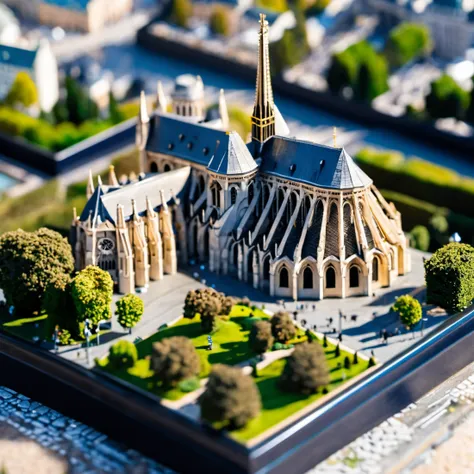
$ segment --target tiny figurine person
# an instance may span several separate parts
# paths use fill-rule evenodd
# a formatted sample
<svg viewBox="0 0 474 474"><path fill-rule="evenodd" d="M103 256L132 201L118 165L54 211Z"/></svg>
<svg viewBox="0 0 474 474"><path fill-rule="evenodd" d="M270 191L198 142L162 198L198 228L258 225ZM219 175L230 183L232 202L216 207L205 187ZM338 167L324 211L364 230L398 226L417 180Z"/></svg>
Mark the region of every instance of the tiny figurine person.
<svg viewBox="0 0 474 474"><path fill-rule="evenodd" d="M208 342L208 346L207 350L209 351L213 351L212 350L213 343L212 336L209 335L207 338Z"/></svg>
<svg viewBox="0 0 474 474"><path fill-rule="evenodd" d="M55 352L58 352L59 336L59 327L60 326L56 325L54 331L53 340L54 338L54 348Z"/></svg>

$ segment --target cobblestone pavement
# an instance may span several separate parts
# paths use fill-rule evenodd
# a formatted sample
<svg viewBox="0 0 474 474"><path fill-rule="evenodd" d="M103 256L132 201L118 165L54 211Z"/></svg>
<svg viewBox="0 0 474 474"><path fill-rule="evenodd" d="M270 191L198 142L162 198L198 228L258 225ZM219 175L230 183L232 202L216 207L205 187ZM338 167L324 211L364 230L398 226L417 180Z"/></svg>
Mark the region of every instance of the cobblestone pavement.
<svg viewBox="0 0 474 474"><path fill-rule="evenodd" d="M473 427L474 405L474 365L473 363L426 395L377 427L362 436L311 470L308 474L379 474L403 472L421 474L434 473L432 460L444 459L447 470L438 470L435 472L453 472L457 474L474 472L474 447L468 443L469 437L472 441L472 432L465 427L466 420ZM469 446L457 459L452 457L450 466L446 461L449 452L443 443L449 441L453 436L457 445ZM438 455L436 448L440 450Z"/></svg>
<svg viewBox="0 0 474 474"><path fill-rule="evenodd" d="M35 473L62 474L66 472L73 474L113 473L154 474L173 474L174 472L143 456L139 453L111 440L105 435L85 425L67 417L5 387L0 386L0 432L2 441L0 445L0 469L5 466L7 474L20 474L27 471L26 466L36 465ZM27 439L32 440L43 448L41 455L39 451L29 451L32 457L25 460L25 467L18 470L18 459L7 440L21 442ZM27 457L27 452L23 449L23 454Z"/></svg>

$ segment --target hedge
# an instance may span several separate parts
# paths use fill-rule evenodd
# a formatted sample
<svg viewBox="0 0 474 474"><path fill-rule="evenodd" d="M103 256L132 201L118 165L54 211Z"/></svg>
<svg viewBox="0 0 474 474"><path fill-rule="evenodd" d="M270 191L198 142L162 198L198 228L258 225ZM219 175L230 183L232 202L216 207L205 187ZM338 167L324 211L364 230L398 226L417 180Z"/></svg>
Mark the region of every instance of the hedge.
<svg viewBox="0 0 474 474"><path fill-rule="evenodd" d="M467 216L474 217L474 179L464 178L451 169L436 165L417 158L405 158L401 153L390 151L383 151L366 148L359 151L355 157L359 165L372 179L377 187L399 192L441 207L446 207L455 212Z"/></svg>
<svg viewBox="0 0 474 474"><path fill-rule="evenodd" d="M439 207L427 202L397 192L381 189L379 190L386 200L394 203L397 209L401 213L402 219L402 226L407 231L418 225L430 227L430 219L435 215L441 215L447 218L449 226L449 233L458 232L461 236L464 242L470 243L474 243L474 218L455 213L444 207Z"/></svg>

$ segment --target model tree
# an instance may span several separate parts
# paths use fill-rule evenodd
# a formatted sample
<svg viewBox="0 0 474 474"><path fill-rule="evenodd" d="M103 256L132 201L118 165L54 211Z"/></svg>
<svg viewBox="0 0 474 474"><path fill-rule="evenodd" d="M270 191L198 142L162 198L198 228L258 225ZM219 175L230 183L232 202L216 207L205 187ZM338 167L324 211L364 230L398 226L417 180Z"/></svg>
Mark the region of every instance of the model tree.
<svg viewBox="0 0 474 474"><path fill-rule="evenodd" d="M198 375L200 371L200 358L193 344L188 338L181 336L167 338L153 344L151 359L151 368L154 372L157 378L166 386L174 386L181 381Z"/></svg>
<svg viewBox="0 0 474 474"><path fill-rule="evenodd" d="M218 364L214 366L207 383L206 389L199 399L199 403L201 410L201 417L206 420L212 423L217 422L223 423L228 429L236 429L245 426L249 421L257 416L261 410L261 400L259 391L252 377L243 373L241 369Z"/></svg>
<svg viewBox="0 0 474 474"><path fill-rule="evenodd" d="M288 358L285 366L279 381L279 386L285 391L299 393L306 395L316 393L319 387L327 385L330 380L328 367L324 352L319 344L312 344L304 343L296 346L293 352Z"/></svg>
<svg viewBox="0 0 474 474"><path fill-rule="evenodd" d="M119 108L117 101L112 91L110 91L109 96L109 119L113 124L117 124L123 121L124 117L122 113Z"/></svg>
<svg viewBox="0 0 474 474"><path fill-rule="evenodd" d="M296 335L296 330L295 326L288 313L284 312L277 312L271 319L272 334L276 341L282 343L286 343Z"/></svg>
<svg viewBox="0 0 474 474"><path fill-rule="evenodd" d="M221 300L218 295L214 295L216 296L209 297L203 306L200 314L201 320L201 325L203 332L208 333L215 331L217 327L217 319L219 315L222 311L222 307Z"/></svg>
<svg viewBox="0 0 474 474"><path fill-rule="evenodd" d="M14 306L20 312L27 314L41 309L42 299L45 291L48 286L72 274L74 267L74 262L71 248L66 239L56 232L45 228L42 228L34 232L27 232L19 230L3 234L0 238L0 287L3 291L8 304Z"/></svg>
<svg viewBox="0 0 474 474"><path fill-rule="evenodd" d="M36 86L34 82L26 72L19 72L16 77L5 99L5 101L8 105L13 106L20 104L25 107L30 107L38 102L38 96Z"/></svg>
<svg viewBox="0 0 474 474"><path fill-rule="evenodd" d="M451 76L445 74L432 82L430 92L425 99L427 112L432 119L435 119L447 117L462 118L469 104L469 94L462 88L458 84Z"/></svg>
<svg viewBox="0 0 474 474"><path fill-rule="evenodd" d="M262 354L271 348L273 344L274 339L272 333L272 327L270 322L265 320L260 320L255 322L254 322L251 328L249 336L249 344L252 351L258 354Z"/></svg>
<svg viewBox="0 0 474 474"><path fill-rule="evenodd" d="M457 312L462 310L471 304L474 299L474 248L468 244L454 243L450 243L439 249L434 253L432 257L425 262L425 276L427 291L426 299L427 303L438 305L450 312Z"/></svg>
<svg viewBox="0 0 474 474"><path fill-rule="evenodd" d="M410 295L403 295L398 297L392 307L392 310L398 313L401 323L405 326L411 329L421 320L422 316L422 309L421 305L418 300Z"/></svg>
<svg viewBox="0 0 474 474"><path fill-rule="evenodd" d="M96 266L88 266L77 274L72 283L71 292L75 306L78 320L82 322L88 319L94 327L102 320L107 320L111 318L111 306L113 291L113 282L109 273Z"/></svg>
<svg viewBox="0 0 474 474"><path fill-rule="evenodd" d="M220 5L216 5L214 8L210 18L210 23L209 25L212 32L217 35L228 36L230 33L231 26L230 23L230 13L224 6Z"/></svg>
<svg viewBox="0 0 474 474"><path fill-rule="evenodd" d="M133 367L138 358L137 350L135 345L131 341L122 340L115 343L110 347L109 352L108 359L109 363L112 367L117 369Z"/></svg>
<svg viewBox="0 0 474 474"><path fill-rule="evenodd" d="M170 20L178 26L185 28L187 27L189 18L192 14L192 5L189 0L172 0L171 5L171 15Z"/></svg>
<svg viewBox="0 0 474 474"><path fill-rule="evenodd" d="M430 234L427 228L421 225L417 225L411 230L410 235L413 247L417 249L422 251L426 251L429 249L430 241Z"/></svg>
<svg viewBox="0 0 474 474"><path fill-rule="evenodd" d="M201 319L201 324L204 332L211 332L216 329L217 321L217 317L222 314L226 315L229 314L234 304L234 301L232 297L228 297L223 293L219 293L213 289L209 288L190 290L186 296L183 314L185 318L193 319L196 315L199 315Z"/></svg>
<svg viewBox="0 0 474 474"><path fill-rule="evenodd" d="M140 320L143 314L144 310L144 304L142 299L137 296L133 294L127 294L118 300L116 304L116 313L118 320L118 322L124 329L128 327L130 334L132 329Z"/></svg>

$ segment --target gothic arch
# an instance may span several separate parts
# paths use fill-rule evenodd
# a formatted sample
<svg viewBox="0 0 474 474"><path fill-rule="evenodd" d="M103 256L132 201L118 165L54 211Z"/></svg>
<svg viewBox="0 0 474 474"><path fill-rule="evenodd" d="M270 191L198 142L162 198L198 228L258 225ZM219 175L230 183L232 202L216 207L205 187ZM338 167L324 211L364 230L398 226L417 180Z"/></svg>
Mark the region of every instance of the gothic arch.
<svg viewBox="0 0 474 474"><path fill-rule="evenodd" d="M290 275L288 269L285 265L282 265L279 270L278 273L278 286L281 288L286 289L290 287Z"/></svg>
<svg viewBox="0 0 474 474"><path fill-rule="evenodd" d="M237 189L235 186L232 186L230 189L230 204L233 205L236 203L237 199L238 190Z"/></svg>
<svg viewBox="0 0 474 474"><path fill-rule="evenodd" d="M254 197L255 193L255 183L252 181L251 181L248 186L248 191L247 189L248 195L248 204L250 205Z"/></svg>
<svg viewBox="0 0 474 474"><path fill-rule="evenodd" d="M341 264L337 259L329 257L325 262L323 266L323 293L324 297L342 297L343 293L342 277L341 270Z"/></svg>
<svg viewBox="0 0 474 474"><path fill-rule="evenodd" d="M149 171L150 169L150 173L158 173L158 166L156 162L155 161L151 161Z"/></svg>

